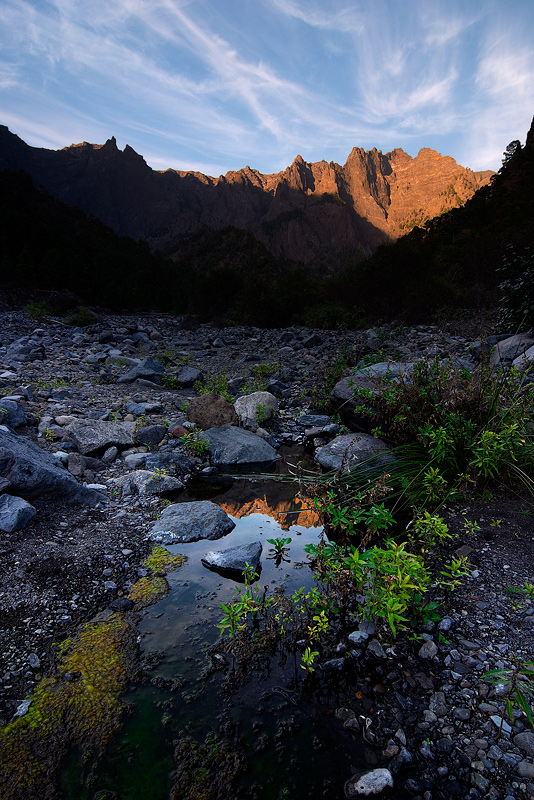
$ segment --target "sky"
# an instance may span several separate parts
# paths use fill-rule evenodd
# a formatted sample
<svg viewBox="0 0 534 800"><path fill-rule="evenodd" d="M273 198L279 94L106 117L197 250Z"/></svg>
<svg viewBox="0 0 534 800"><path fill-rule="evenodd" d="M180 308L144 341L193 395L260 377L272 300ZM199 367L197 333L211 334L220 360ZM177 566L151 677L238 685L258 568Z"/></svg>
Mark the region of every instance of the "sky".
<svg viewBox="0 0 534 800"><path fill-rule="evenodd" d="M354 146L387 152L399 146L412 156L428 146L474 170L500 168L504 149L511 140L524 141L534 114L534 2L530 0L81 0L0 0L0 122L32 146L57 149L83 141L101 144L114 135L121 150L128 143L155 169L193 169L215 176L248 165L266 174L281 171L300 153L306 161L333 160L343 165Z"/></svg>

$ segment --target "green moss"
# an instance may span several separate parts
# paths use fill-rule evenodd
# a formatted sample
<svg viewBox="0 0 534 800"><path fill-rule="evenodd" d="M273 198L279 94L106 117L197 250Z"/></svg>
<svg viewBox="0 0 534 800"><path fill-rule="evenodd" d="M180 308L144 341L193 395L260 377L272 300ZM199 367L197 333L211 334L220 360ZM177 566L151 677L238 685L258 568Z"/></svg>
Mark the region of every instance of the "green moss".
<svg viewBox="0 0 534 800"><path fill-rule="evenodd" d="M11 723L0 731L0 760L2 767L0 778L0 795L3 800L20 800L41 795L48 797L54 794L53 778L61 759L71 746L77 745L85 755L101 753L119 725L123 706L119 696L126 688L131 677L137 649L135 627L122 616L114 614L107 619L86 625L74 640L66 640L60 647L56 674L43 679L35 689L33 701L27 714Z"/></svg>
<svg viewBox="0 0 534 800"><path fill-rule="evenodd" d="M142 578L135 583L130 590L128 597L134 601L136 610L140 610L159 601L167 594L169 587L164 574L179 568L185 562L186 557L182 555L173 555L164 547L155 546L143 564L143 567L150 571L150 575Z"/></svg>
<svg viewBox="0 0 534 800"><path fill-rule="evenodd" d="M207 735L204 745L187 738L180 739L175 751L176 776L169 800L222 800L232 795L232 790L235 786L238 775L244 769L244 758L229 742L221 740L214 732Z"/></svg>

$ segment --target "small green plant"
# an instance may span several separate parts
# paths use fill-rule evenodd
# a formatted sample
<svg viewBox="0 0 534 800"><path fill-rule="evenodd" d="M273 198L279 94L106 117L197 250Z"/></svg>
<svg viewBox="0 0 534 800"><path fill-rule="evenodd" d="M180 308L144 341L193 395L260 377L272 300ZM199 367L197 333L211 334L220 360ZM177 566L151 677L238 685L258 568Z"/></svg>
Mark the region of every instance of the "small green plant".
<svg viewBox="0 0 534 800"><path fill-rule="evenodd" d="M256 416L258 425L260 428L265 421L267 417L265 407L263 404L258 404L256 412Z"/></svg>
<svg viewBox="0 0 534 800"><path fill-rule="evenodd" d="M45 437L46 441L50 442L54 441L55 437L53 430L49 427L47 427L45 431Z"/></svg>
<svg viewBox="0 0 534 800"><path fill-rule="evenodd" d="M515 705L524 712L531 726L534 726L534 721L532 711L532 700L534 696L534 662L521 663L510 669L491 670L482 675L483 679L495 684L502 683L508 686L506 701L506 710L512 723L514 722L514 717L513 712ZM502 728L502 724L499 733L500 735Z"/></svg>
<svg viewBox="0 0 534 800"><path fill-rule="evenodd" d="M232 397L229 391L227 373L223 371L219 374L215 374L208 377L203 383L200 381L195 381L193 389L199 394L216 394L222 396L229 401L232 401Z"/></svg>
<svg viewBox="0 0 534 800"><path fill-rule="evenodd" d="M274 559L277 563L278 567L282 561L289 562L289 559L285 557L289 551L288 545L292 542L292 538L283 538L279 537L272 539L267 539L267 542L273 546L269 552L273 555L267 556L272 559Z"/></svg>
<svg viewBox="0 0 534 800"><path fill-rule="evenodd" d="M69 317L70 321L73 326L84 327L92 324L95 320L94 316L87 307L81 307Z"/></svg>
<svg viewBox="0 0 534 800"><path fill-rule="evenodd" d="M493 519L490 521L490 525L493 527L500 527L502 522L502 520L500 519Z"/></svg>
<svg viewBox="0 0 534 800"><path fill-rule="evenodd" d="M185 450L196 456L200 457L209 450L209 444L206 439L202 438L200 431L194 429L180 437L179 441L183 446Z"/></svg>
<svg viewBox="0 0 534 800"><path fill-rule="evenodd" d="M316 658L319 654L319 651L312 651L308 645L302 655L302 661L301 668L305 670L308 674L314 671L313 664Z"/></svg>

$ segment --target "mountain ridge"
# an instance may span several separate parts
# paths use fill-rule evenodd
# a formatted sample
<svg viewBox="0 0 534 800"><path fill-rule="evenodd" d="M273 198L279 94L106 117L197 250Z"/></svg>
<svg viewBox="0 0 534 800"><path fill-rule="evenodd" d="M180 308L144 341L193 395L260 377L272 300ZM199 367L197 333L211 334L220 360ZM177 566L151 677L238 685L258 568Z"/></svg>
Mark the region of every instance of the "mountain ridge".
<svg viewBox="0 0 534 800"><path fill-rule="evenodd" d="M266 175L248 166L215 178L193 170L153 170L129 144L121 152L113 136L103 144L78 143L56 150L31 147L5 126L0 126L0 169L24 169L52 195L95 216L120 234L147 241L153 250L164 250L171 255L185 237L202 229L219 230L229 226L245 229L258 238L276 257L333 269L372 254L380 243L391 242L416 225L463 203L490 180L491 171L474 172L457 164L455 160L425 147L413 158L399 148L385 154L375 148L369 151L354 146L344 165L326 161L306 162L300 154L282 171Z"/></svg>

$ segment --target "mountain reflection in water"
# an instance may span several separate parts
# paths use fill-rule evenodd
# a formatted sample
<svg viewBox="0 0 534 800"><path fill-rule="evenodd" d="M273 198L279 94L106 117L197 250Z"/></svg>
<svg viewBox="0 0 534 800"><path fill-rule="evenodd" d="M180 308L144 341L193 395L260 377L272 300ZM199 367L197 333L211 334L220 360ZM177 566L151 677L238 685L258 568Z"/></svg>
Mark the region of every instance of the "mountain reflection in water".
<svg viewBox="0 0 534 800"><path fill-rule="evenodd" d="M276 521L283 530L287 530L292 526L296 525L307 528L320 526L320 519L318 514L312 507L312 501L308 498L293 497L294 487L283 483L247 482L236 481L230 491L224 493L220 499L212 498L226 513L235 518L240 519L254 513L260 513L270 517Z"/></svg>

